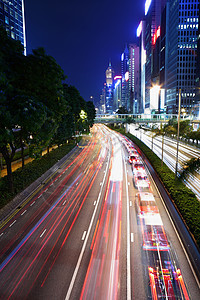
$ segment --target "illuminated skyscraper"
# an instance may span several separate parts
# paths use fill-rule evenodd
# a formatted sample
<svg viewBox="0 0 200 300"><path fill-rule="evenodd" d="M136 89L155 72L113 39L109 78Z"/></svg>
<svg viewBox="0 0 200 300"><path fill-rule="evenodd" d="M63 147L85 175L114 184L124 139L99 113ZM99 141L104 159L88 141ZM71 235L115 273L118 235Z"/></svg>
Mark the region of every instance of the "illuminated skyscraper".
<svg viewBox="0 0 200 300"><path fill-rule="evenodd" d="M155 37L158 38L158 32L160 35L161 15L162 8L167 0L147 0L145 6L145 24L146 22L145 30L145 49L146 53L145 74L145 103L144 112L150 113L154 110L158 109L158 104L155 98L151 92L154 85L159 85L159 55L154 55L156 48L159 53L159 46L156 42Z"/></svg>
<svg viewBox="0 0 200 300"><path fill-rule="evenodd" d="M126 109L128 109L129 93L129 87L128 83L129 77L129 50L127 46L127 44L124 51L121 55L121 68L122 84L122 88L121 105Z"/></svg>
<svg viewBox="0 0 200 300"><path fill-rule="evenodd" d="M106 71L106 94L105 105L106 113L112 113L113 111L113 83L114 71L111 65L111 62L109 62L109 65Z"/></svg>
<svg viewBox="0 0 200 300"><path fill-rule="evenodd" d="M25 28L24 7L24 1L22 0L0 0L0 25L2 25L6 30L8 35L12 38L18 40L20 40L24 47L24 53L26 56L26 43Z"/></svg>
<svg viewBox="0 0 200 300"><path fill-rule="evenodd" d="M140 113L144 113L145 105L145 67L146 59L145 40L145 22L146 21L142 20L139 25L137 29L137 36L139 39L139 93L138 97L139 99L138 108L138 112Z"/></svg>
<svg viewBox="0 0 200 300"><path fill-rule="evenodd" d="M113 99L113 111L117 111L117 109L118 109L122 106L121 101L121 93L122 95L121 91L122 81L122 76L119 75L114 77L114 82Z"/></svg>
<svg viewBox="0 0 200 300"><path fill-rule="evenodd" d="M181 90L181 107L185 109L189 114L195 104L196 91L195 86L197 63L197 44L199 20L199 0L171 0L169 1L168 40L167 46L168 48L168 62L166 83L167 91L166 99L167 111L169 113L177 113L178 109L178 94L180 88Z"/></svg>
<svg viewBox="0 0 200 300"><path fill-rule="evenodd" d="M128 111L130 111L132 113L137 113L138 111L138 107L139 87L139 48L138 46L134 44L130 44L129 47L129 92Z"/></svg>

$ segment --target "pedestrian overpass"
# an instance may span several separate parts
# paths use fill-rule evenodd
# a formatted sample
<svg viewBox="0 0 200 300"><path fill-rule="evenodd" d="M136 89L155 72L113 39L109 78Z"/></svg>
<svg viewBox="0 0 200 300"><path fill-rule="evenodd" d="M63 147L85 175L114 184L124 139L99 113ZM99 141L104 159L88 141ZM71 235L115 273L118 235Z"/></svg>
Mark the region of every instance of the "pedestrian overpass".
<svg viewBox="0 0 200 300"><path fill-rule="evenodd" d="M139 123L137 124L143 123L147 123L145 124L152 123L167 123L170 119L178 120L178 115L176 114L97 114L95 118L95 123L102 123L106 124L117 123ZM193 116L186 116L188 117L181 116L181 120L191 120L191 123L200 123L200 119Z"/></svg>

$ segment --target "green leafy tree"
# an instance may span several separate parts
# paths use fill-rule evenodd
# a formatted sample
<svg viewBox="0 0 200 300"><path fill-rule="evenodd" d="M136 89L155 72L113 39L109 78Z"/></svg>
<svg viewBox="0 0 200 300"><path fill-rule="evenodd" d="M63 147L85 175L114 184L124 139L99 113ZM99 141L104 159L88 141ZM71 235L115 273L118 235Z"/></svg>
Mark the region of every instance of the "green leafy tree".
<svg viewBox="0 0 200 300"><path fill-rule="evenodd" d="M43 104L32 97L24 95L18 95L15 99L15 103L16 103L15 107L16 121L19 126L18 125L19 130L18 134L19 138L19 147L21 148L22 164L22 169L24 166L24 148L25 146L29 147L29 145L33 145L34 141L36 144L38 133L44 124L46 120L46 110ZM33 140L36 138L36 141Z"/></svg>
<svg viewBox="0 0 200 300"><path fill-rule="evenodd" d="M192 126L190 124L190 120L182 120L184 121L180 121L180 136L184 137L188 136L186 135L192 131ZM174 127L177 131L178 127L178 123L177 122L174 125Z"/></svg>
<svg viewBox="0 0 200 300"><path fill-rule="evenodd" d="M119 108L116 113L119 114L128 114L128 110L123 106ZM122 117L121 115L120 117Z"/></svg>
<svg viewBox="0 0 200 300"><path fill-rule="evenodd" d="M74 133L74 118L72 110L72 108L70 105L70 95L68 92L68 86L67 84L63 84L63 98L65 102L65 109L63 112L63 114L61 120L59 121L59 125L57 130L55 133L53 140L53 142L59 146L60 145L66 143L66 141L70 139Z"/></svg>
<svg viewBox="0 0 200 300"><path fill-rule="evenodd" d="M96 112L95 107L92 101L88 101L87 103L86 101L86 106L87 118L89 127L92 127L94 123L94 120L96 116Z"/></svg>
<svg viewBox="0 0 200 300"><path fill-rule="evenodd" d="M1 26L0 31L0 150L6 162L7 167L8 181L11 193L13 190L13 181L12 174L11 163L16 151L16 130L17 118L15 110L15 97L18 93L18 85L19 73L21 70L21 62L23 59L23 47L19 41L16 41L8 37L6 32Z"/></svg>
<svg viewBox="0 0 200 300"><path fill-rule="evenodd" d="M183 179L187 179L188 175L190 174L194 174L194 173L199 171L200 169L200 158L193 158L191 159L185 163L183 169L181 173L180 171L180 178Z"/></svg>
<svg viewBox="0 0 200 300"><path fill-rule="evenodd" d="M33 50L33 54L27 55L27 66L25 74L26 76L25 83L22 84L26 86L26 93L34 98L43 105L46 115L45 121L36 135L33 136L33 140L31 146L31 155L39 155L41 152L44 146L48 147L52 144L53 138L61 120L64 112L67 109L66 104L63 98L63 87L62 83L65 78L64 73L60 66L56 62L54 58L46 54L44 48L37 48L39 49Z"/></svg>

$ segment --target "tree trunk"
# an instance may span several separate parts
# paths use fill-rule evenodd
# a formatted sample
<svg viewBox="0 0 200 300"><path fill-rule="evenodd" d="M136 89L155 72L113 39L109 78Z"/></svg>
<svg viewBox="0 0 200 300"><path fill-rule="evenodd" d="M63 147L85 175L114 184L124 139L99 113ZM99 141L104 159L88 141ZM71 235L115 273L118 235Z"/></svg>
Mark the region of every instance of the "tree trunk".
<svg viewBox="0 0 200 300"><path fill-rule="evenodd" d="M24 163L24 146L23 141L21 136L21 150L22 164L22 169L23 169L25 164Z"/></svg>
<svg viewBox="0 0 200 300"><path fill-rule="evenodd" d="M24 149L23 144L22 142L21 149L22 163L22 169L23 169L25 164L24 163Z"/></svg>
<svg viewBox="0 0 200 300"><path fill-rule="evenodd" d="M7 174L8 178L9 188L12 193L14 192L14 186L13 182L12 169L11 165L16 149L15 147L11 142L10 147L11 151L10 153L7 147L8 146L4 146L0 148L0 152L1 152L5 160L7 168Z"/></svg>
<svg viewBox="0 0 200 300"><path fill-rule="evenodd" d="M7 169L7 173L8 177L9 188L12 194L14 191L14 187L13 180L12 169L11 164L12 160L8 159L9 160L6 160Z"/></svg>
<svg viewBox="0 0 200 300"><path fill-rule="evenodd" d="M48 155L50 151L50 147L48 145L47 150Z"/></svg>

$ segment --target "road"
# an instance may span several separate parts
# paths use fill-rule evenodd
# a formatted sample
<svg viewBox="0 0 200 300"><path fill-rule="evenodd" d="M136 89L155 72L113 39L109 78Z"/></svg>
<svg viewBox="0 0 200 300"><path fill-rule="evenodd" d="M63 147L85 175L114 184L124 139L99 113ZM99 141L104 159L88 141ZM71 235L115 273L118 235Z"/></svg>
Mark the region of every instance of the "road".
<svg viewBox="0 0 200 300"><path fill-rule="evenodd" d="M162 137L160 136L154 137L152 143L152 133L149 131L144 131L143 129L135 130L138 126L133 124L129 125L128 124L130 133L134 135L147 145L152 151L154 151L159 158L162 158ZM166 165L175 173L176 158L177 150L177 142L168 137L164 137L163 146L163 160ZM200 157L200 151L197 147L190 145L184 143L180 141L179 145L178 164L178 170L182 170L182 168L185 164L188 161L192 158L196 158ZM195 172L194 174L190 174L185 182L188 187L195 193L200 201L200 172Z"/></svg>
<svg viewBox="0 0 200 300"><path fill-rule="evenodd" d="M0 299L133 299L168 299L196 299L200 299L200 291L182 246L151 175L144 163L144 169L147 175L148 193L154 197L154 204L147 204L148 209L142 212L142 205L138 200L143 192L134 179L134 166L128 162L128 152L133 146L128 140L102 125L94 125L91 136L84 139L80 145L68 156L61 166L36 189L0 224Z"/></svg>

